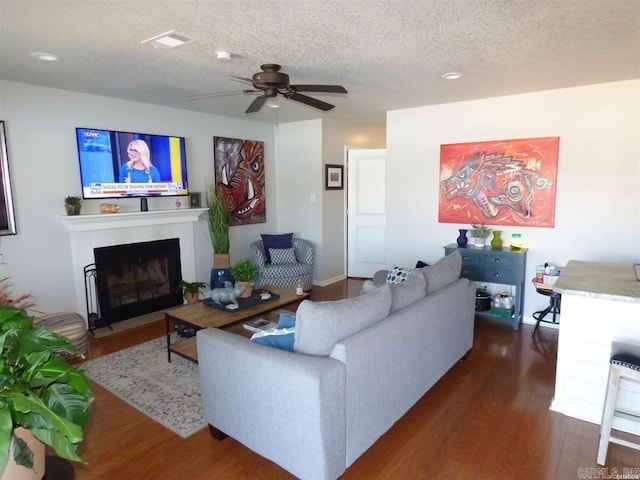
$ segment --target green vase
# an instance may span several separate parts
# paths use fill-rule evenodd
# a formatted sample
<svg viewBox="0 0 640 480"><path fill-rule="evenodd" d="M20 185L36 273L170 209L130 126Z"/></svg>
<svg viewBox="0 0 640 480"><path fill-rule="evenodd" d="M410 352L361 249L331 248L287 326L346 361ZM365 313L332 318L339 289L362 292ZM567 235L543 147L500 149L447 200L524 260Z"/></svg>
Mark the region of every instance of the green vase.
<svg viewBox="0 0 640 480"><path fill-rule="evenodd" d="M491 241L491 248L494 249L501 249L503 244L503 242L501 238L501 231L495 230L492 231L493 235L493 239Z"/></svg>

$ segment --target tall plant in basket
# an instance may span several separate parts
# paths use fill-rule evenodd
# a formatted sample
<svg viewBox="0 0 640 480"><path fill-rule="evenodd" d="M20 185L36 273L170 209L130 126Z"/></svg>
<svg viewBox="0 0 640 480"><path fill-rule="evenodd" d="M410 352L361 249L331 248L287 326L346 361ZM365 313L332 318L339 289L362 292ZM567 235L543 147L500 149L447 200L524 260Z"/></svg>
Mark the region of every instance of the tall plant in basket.
<svg viewBox="0 0 640 480"><path fill-rule="evenodd" d="M208 223L209 233L213 249L213 267L211 275L211 288L224 288L224 281L232 281L230 270L230 260L229 251L230 247L229 232L229 213L220 192L213 183L207 186L206 197L208 209Z"/></svg>

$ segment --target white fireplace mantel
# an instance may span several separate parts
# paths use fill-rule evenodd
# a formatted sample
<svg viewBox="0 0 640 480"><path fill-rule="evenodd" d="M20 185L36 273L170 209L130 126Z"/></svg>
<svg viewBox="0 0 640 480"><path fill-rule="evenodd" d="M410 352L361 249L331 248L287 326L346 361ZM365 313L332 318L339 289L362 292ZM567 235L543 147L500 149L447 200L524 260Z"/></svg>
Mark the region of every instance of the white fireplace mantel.
<svg viewBox="0 0 640 480"><path fill-rule="evenodd" d="M190 208L188 209L160 210L141 212L127 212L108 214L99 214L73 215L61 216L70 231L88 231L118 228L137 227L192 222L197 222L201 214L207 211L207 208Z"/></svg>
<svg viewBox="0 0 640 480"><path fill-rule="evenodd" d="M127 212L108 214L90 214L60 217L69 232L77 307L77 312L86 314L85 277L84 268L94 262L94 249L100 247L173 238L179 238L180 245L182 278L191 280L196 278L196 261L194 227L208 208L191 208L189 209L159 210L143 212Z"/></svg>

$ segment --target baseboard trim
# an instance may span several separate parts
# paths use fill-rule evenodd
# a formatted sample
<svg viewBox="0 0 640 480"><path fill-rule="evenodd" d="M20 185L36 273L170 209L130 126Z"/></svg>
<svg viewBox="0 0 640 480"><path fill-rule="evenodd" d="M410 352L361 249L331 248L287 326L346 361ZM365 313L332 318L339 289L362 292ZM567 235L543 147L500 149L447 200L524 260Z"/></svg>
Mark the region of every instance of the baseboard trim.
<svg viewBox="0 0 640 480"><path fill-rule="evenodd" d="M347 278L345 274L324 280L320 280L314 279L312 283L315 286L324 287L343 280Z"/></svg>

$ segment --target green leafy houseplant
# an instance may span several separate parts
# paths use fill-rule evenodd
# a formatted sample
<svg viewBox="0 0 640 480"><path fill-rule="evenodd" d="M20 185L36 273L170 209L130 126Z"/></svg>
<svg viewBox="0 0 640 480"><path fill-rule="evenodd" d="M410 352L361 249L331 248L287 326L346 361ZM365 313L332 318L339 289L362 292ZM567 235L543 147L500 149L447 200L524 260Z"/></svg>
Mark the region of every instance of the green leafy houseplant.
<svg viewBox="0 0 640 480"><path fill-rule="evenodd" d="M213 249L215 254L228 254L230 245L229 238L229 213L221 195L214 184L207 186L206 198L208 209L208 224L210 237Z"/></svg>
<svg viewBox="0 0 640 480"><path fill-rule="evenodd" d="M206 283L202 282L188 282L181 280L179 284L179 288L181 289L183 295L189 294L193 295L198 294L203 289L207 287Z"/></svg>
<svg viewBox="0 0 640 480"><path fill-rule="evenodd" d="M233 277L236 281L245 282L250 282L256 278L259 272L257 267L250 259L246 258L239 261L231 267L231 273Z"/></svg>
<svg viewBox="0 0 640 480"><path fill-rule="evenodd" d="M77 215L80 213L82 201L80 197L74 196L65 196L65 208L68 215Z"/></svg>
<svg viewBox="0 0 640 480"><path fill-rule="evenodd" d="M80 197L74 196L68 196L66 197L65 198L65 205L80 205L82 201Z"/></svg>
<svg viewBox="0 0 640 480"><path fill-rule="evenodd" d="M17 464L33 469L33 454L24 441L13 434L17 426L27 429L40 441L52 447L58 456L69 460L83 462L76 452L77 444L83 439L82 430L88 419L88 409L94 398L85 372L68 364L62 355L66 352L76 354L77 350L65 337L44 328L33 328L33 318L24 310L4 305L0 307L0 460L1 470L8 460L8 456L12 453ZM12 452L8 452L12 438L16 444Z"/></svg>
<svg viewBox="0 0 640 480"><path fill-rule="evenodd" d="M488 238L491 234L492 229L491 228L481 224L481 225L472 224L472 229L470 232L471 237L484 239Z"/></svg>

